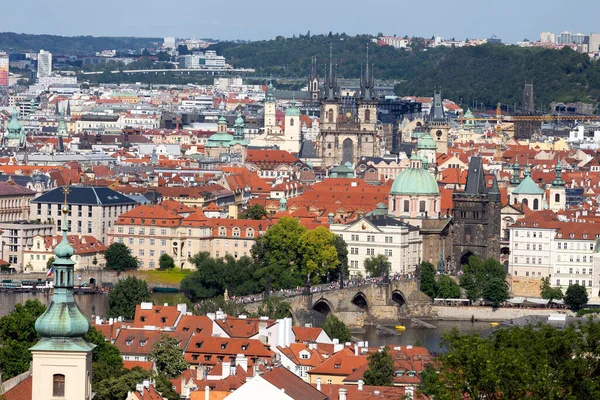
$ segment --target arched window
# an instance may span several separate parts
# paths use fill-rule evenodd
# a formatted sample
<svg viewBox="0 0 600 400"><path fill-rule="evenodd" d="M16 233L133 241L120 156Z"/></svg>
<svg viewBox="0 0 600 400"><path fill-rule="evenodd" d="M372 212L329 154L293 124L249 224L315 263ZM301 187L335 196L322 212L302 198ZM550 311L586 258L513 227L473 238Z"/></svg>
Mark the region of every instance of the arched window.
<svg viewBox="0 0 600 400"><path fill-rule="evenodd" d="M426 210L426 202L425 200L421 200L419 206L419 211L421 212L425 212Z"/></svg>
<svg viewBox="0 0 600 400"><path fill-rule="evenodd" d="M317 91L318 89L318 84L315 80L313 83L313 91Z"/></svg>
<svg viewBox="0 0 600 400"><path fill-rule="evenodd" d="M61 286L64 285L64 271L60 271L59 276L60 279L59 280Z"/></svg>
<svg viewBox="0 0 600 400"><path fill-rule="evenodd" d="M328 112L328 122L333 122L333 109L329 109Z"/></svg>
<svg viewBox="0 0 600 400"><path fill-rule="evenodd" d="M524 205L528 206L528 200L527 199L523 199L523 201L522 201Z"/></svg>
<svg viewBox="0 0 600 400"><path fill-rule="evenodd" d="M514 198L514 200L513 204L517 204L518 200L517 202L517 198Z"/></svg>
<svg viewBox="0 0 600 400"><path fill-rule="evenodd" d="M558 193L556 193L554 199L554 200L556 203L560 203L560 194Z"/></svg>
<svg viewBox="0 0 600 400"><path fill-rule="evenodd" d="M404 206L403 211L405 212L409 212L410 210L410 204L409 200L404 200Z"/></svg>
<svg viewBox="0 0 600 400"><path fill-rule="evenodd" d="M331 149L332 148L331 143L328 143L327 146L328 149Z"/></svg>
<svg viewBox="0 0 600 400"><path fill-rule="evenodd" d="M293 128L294 124L294 120L292 117L290 120L290 126L292 126Z"/></svg>
<svg viewBox="0 0 600 400"><path fill-rule="evenodd" d="M465 232L464 230L465 236L465 241L466 243L470 243L471 242L472 232L471 227L467 226L466 228L465 226Z"/></svg>
<svg viewBox="0 0 600 400"><path fill-rule="evenodd" d="M62 374L54 374L53 377L53 397L64 397L65 395L65 376Z"/></svg>
<svg viewBox="0 0 600 400"><path fill-rule="evenodd" d="M367 109L365 111L365 122L369 122L370 120L370 111L371 110Z"/></svg>
<svg viewBox="0 0 600 400"><path fill-rule="evenodd" d="M539 201L538 199L534 199L533 204L533 208L534 210L538 210L539 206Z"/></svg>

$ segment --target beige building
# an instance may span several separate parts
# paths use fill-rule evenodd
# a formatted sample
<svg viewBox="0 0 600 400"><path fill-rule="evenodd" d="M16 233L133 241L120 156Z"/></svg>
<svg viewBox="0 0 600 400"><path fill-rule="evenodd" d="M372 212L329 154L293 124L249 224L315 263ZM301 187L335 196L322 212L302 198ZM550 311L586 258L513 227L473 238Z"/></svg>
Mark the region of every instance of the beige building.
<svg viewBox="0 0 600 400"><path fill-rule="evenodd" d="M413 273L421 260L422 246L422 239L417 228L394 218L388 217L385 205L381 204L375 211L356 221L346 224L330 224L330 230L334 233L340 235L348 245L348 257L350 277L367 276L364 263L367 258L379 255L383 255L388 258L390 265L390 275Z"/></svg>
<svg viewBox="0 0 600 400"><path fill-rule="evenodd" d="M69 209L68 218L68 233L73 234L80 234L91 235L97 238L103 243L108 243L108 233L120 215L132 209L137 205L135 201L107 187L77 186L70 186L67 201ZM62 186L43 194L30 202L30 218L54 225L60 229L60 212L65 200Z"/></svg>
<svg viewBox="0 0 600 400"><path fill-rule="evenodd" d="M75 262L75 271L82 271L96 269L103 269L106 264L104 253L106 250L106 246L92 236L78 234L80 235L68 235L67 240L74 249L75 252L72 258ZM37 236L33 238L33 244L24 250L24 261L27 272L47 272L47 261L54 256L54 249L61 239L61 236Z"/></svg>
<svg viewBox="0 0 600 400"><path fill-rule="evenodd" d="M50 236L56 232L55 225L34 223L24 221L12 223L0 223L0 259L8 261L17 271L23 271L27 263L24 256L24 251L32 246L35 237L40 236Z"/></svg>
<svg viewBox="0 0 600 400"><path fill-rule="evenodd" d="M29 219L29 202L35 197L36 192L19 185L10 180L6 182L0 182L0 222L15 222Z"/></svg>

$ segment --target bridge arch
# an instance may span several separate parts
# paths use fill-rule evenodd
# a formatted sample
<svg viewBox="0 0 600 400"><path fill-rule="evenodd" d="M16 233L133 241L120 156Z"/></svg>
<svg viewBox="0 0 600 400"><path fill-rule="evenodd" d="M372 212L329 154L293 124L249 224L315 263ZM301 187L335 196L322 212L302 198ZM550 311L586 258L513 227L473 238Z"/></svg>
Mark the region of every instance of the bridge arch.
<svg viewBox="0 0 600 400"><path fill-rule="evenodd" d="M406 303L406 298L404 294L399 290L394 290L392 293L392 302L399 306L400 307L404 306Z"/></svg>
<svg viewBox="0 0 600 400"><path fill-rule="evenodd" d="M320 299L315 302L312 308L315 311L326 316L334 311L334 308L332 304L326 299L322 297Z"/></svg>
<svg viewBox="0 0 600 400"><path fill-rule="evenodd" d="M362 291L357 293L352 297L351 303L355 305L361 309L365 312L368 312L368 306L367 297Z"/></svg>

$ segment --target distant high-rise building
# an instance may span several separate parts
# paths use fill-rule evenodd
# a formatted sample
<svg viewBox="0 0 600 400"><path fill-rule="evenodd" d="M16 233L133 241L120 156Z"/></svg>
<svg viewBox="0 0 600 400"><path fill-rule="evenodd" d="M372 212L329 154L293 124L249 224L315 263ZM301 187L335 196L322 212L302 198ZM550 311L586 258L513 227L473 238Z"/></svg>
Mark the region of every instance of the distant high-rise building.
<svg viewBox="0 0 600 400"><path fill-rule="evenodd" d="M165 37L164 40L163 47L166 48L175 48L175 38L173 37Z"/></svg>
<svg viewBox="0 0 600 400"><path fill-rule="evenodd" d="M554 33L550 32L541 32L540 35L540 42L543 43L556 43L556 36Z"/></svg>
<svg viewBox="0 0 600 400"><path fill-rule="evenodd" d="M593 53L598 53L600 50L600 33L591 33L589 36L588 52Z"/></svg>
<svg viewBox="0 0 600 400"><path fill-rule="evenodd" d="M9 58L8 54L1 52L0 53L0 87L5 87L9 85Z"/></svg>
<svg viewBox="0 0 600 400"><path fill-rule="evenodd" d="M49 51L40 50L38 57L38 61L37 76L38 78L43 77L50 76L52 73L52 53L48 52Z"/></svg>
<svg viewBox="0 0 600 400"><path fill-rule="evenodd" d="M572 39L572 33L568 31L564 31L559 34L557 42L559 44L569 44L573 42Z"/></svg>
<svg viewBox="0 0 600 400"><path fill-rule="evenodd" d="M578 34L572 34L571 39L573 44L583 44L585 41L586 35L585 35L581 33L576 33Z"/></svg>

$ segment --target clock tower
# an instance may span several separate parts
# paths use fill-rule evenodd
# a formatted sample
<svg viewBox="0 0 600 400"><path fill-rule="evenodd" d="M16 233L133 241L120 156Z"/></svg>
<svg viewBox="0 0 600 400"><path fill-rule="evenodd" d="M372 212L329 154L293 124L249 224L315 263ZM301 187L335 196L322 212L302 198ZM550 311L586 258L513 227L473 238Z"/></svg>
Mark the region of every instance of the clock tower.
<svg viewBox="0 0 600 400"><path fill-rule="evenodd" d="M449 138L449 131L450 127L444 111L441 93L440 91L435 91L431 110L428 123L427 124L430 136L436 141L437 153L448 154Z"/></svg>

